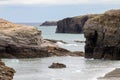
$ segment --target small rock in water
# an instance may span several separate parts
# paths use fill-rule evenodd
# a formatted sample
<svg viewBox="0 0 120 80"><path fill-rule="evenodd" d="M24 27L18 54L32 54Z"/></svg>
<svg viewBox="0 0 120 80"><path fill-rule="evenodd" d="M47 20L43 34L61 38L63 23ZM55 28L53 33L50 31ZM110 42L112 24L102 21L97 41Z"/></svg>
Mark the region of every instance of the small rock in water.
<svg viewBox="0 0 120 80"><path fill-rule="evenodd" d="M52 63L52 65L48 67L51 68L66 68L66 65L61 63Z"/></svg>

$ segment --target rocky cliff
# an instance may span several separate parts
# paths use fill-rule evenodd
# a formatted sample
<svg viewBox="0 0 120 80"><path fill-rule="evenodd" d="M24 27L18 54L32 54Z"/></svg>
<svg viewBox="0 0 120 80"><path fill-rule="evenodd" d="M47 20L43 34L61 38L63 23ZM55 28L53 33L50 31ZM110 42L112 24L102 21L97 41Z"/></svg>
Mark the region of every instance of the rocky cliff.
<svg viewBox="0 0 120 80"><path fill-rule="evenodd" d="M57 25L57 21L46 21L39 26L56 26Z"/></svg>
<svg viewBox="0 0 120 80"><path fill-rule="evenodd" d="M57 46L55 42L50 40L45 40L41 38L41 32L36 29L35 27L29 26L20 25L14 24L8 21L1 19L0 20L0 58L33 58L42 57L59 56L68 56L66 55L75 56L83 56L83 52L71 52L65 49L61 48L58 46Z"/></svg>
<svg viewBox="0 0 120 80"><path fill-rule="evenodd" d="M83 31L84 29L85 39L86 37L85 53L85 57L88 58L103 59L101 58L108 59L116 59L116 60L120 59L120 10L112 10L105 12L105 13L95 17L88 20L85 25Z"/></svg>
<svg viewBox="0 0 120 80"><path fill-rule="evenodd" d="M13 78L15 71L13 69L6 66L5 65L4 63L0 61L0 80L13 80Z"/></svg>
<svg viewBox="0 0 120 80"><path fill-rule="evenodd" d="M43 52L40 48L41 42L41 32L36 29L35 27L27 26L20 25L14 24L8 21L1 19L0 20L0 57L3 58L23 58L38 57L44 57L49 55L44 51Z"/></svg>
<svg viewBox="0 0 120 80"><path fill-rule="evenodd" d="M82 29L86 21L91 18L97 15L82 15L84 16L79 16L68 18L66 18L57 22L57 26L56 33L81 33L84 31Z"/></svg>

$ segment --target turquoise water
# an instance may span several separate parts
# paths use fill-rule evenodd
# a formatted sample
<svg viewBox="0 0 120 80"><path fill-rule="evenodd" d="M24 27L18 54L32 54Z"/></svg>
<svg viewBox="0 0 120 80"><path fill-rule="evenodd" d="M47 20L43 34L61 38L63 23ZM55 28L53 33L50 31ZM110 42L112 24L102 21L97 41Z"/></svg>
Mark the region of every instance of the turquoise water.
<svg viewBox="0 0 120 80"><path fill-rule="evenodd" d="M61 40L68 42L73 42L74 40L85 41L84 35L82 34L70 34L64 33L66 34L60 33L55 33L56 29L56 26L53 26L49 27L36 27L43 32L42 33L43 38L45 38L46 40L46 38L50 39Z"/></svg>
<svg viewBox="0 0 120 80"><path fill-rule="evenodd" d="M68 43L69 44L65 44L60 42L57 43L60 47L65 48L71 51L83 51L84 53L84 47L85 43L77 43L74 41L85 41L84 35L82 34L67 34L59 33L55 33L56 29L56 26L44 27L45 26L41 27L38 26L37 28L42 31L42 37L45 39L51 39L58 40L62 40Z"/></svg>

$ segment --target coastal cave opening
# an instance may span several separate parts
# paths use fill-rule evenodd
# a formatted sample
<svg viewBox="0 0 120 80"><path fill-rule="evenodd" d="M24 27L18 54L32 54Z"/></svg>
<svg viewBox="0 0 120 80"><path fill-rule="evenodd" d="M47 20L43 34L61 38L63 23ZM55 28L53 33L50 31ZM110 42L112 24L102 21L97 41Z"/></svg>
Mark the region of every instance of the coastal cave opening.
<svg viewBox="0 0 120 80"><path fill-rule="evenodd" d="M97 42L98 36L98 34L96 30L94 33L93 39L92 42L93 40L93 44L95 47Z"/></svg>

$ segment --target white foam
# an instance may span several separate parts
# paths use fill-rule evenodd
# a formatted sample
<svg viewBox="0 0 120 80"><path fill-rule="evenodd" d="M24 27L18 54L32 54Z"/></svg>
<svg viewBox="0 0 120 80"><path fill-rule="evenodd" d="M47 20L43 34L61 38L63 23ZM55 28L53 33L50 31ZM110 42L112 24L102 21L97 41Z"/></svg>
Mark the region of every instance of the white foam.
<svg viewBox="0 0 120 80"><path fill-rule="evenodd" d="M57 42L58 45L63 46L80 46L76 44L65 44L61 42Z"/></svg>

